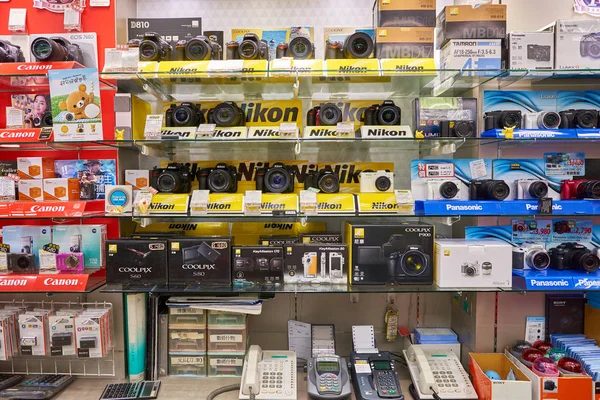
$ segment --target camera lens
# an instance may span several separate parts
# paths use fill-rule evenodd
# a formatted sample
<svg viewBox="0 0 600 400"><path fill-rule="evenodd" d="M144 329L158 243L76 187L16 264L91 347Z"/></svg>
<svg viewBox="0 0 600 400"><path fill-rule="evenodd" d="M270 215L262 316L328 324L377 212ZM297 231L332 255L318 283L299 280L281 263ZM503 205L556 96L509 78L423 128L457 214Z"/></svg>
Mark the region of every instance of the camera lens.
<svg viewBox="0 0 600 400"><path fill-rule="evenodd" d="M538 126L548 129L557 129L560 125L561 119L558 113L554 112L542 112L538 117Z"/></svg>
<svg viewBox="0 0 600 400"><path fill-rule="evenodd" d="M185 46L185 50L186 58L193 61L200 60L206 60L210 59L211 50L206 42L202 40L196 39L191 39Z"/></svg>
<svg viewBox="0 0 600 400"><path fill-rule="evenodd" d="M441 184L439 189L440 193L441 196L446 199L451 199L456 197L458 193L459 189L457 185L453 182L448 181Z"/></svg>
<svg viewBox="0 0 600 400"><path fill-rule="evenodd" d="M320 108L318 117L321 125L326 126L331 126L335 125L342 120L342 111L335 104L331 103L327 103Z"/></svg>
<svg viewBox="0 0 600 400"><path fill-rule="evenodd" d="M600 199L600 182L593 180L591 181L586 181L579 184L577 188L578 197L585 198Z"/></svg>
<svg viewBox="0 0 600 400"><path fill-rule="evenodd" d="M581 249L576 252L573 257L573 261L576 267L577 268L582 269L587 272L593 272L597 271L600 265L600 261L597 256L593 254L587 249Z"/></svg>
<svg viewBox="0 0 600 400"><path fill-rule="evenodd" d="M590 110L582 110L577 113L575 117L577 127L584 129L589 129L596 128L598 121L598 111Z"/></svg>
<svg viewBox="0 0 600 400"><path fill-rule="evenodd" d="M363 32L357 32L353 34L348 36L345 40L343 48L344 48L344 57L349 59L356 58L356 59L363 58L368 58L372 54L374 45L373 44L373 39L367 34Z"/></svg>
<svg viewBox="0 0 600 400"><path fill-rule="evenodd" d="M473 128L473 124L470 122L460 121L456 121L454 126L455 130L455 136L460 137L469 137L473 136L474 131Z"/></svg>
<svg viewBox="0 0 600 400"><path fill-rule="evenodd" d="M189 106L181 105L176 107L173 111L173 126L189 126L193 125L192 122L192 111Z"/></svg>
<svg viewBox="0 0 600 400"><path fill-rule="evenodd" d="M544 198L547 196L548 192L548 187L546 183L541 181L535 181L530 184L529 187L528 191L531 197L535 199L539 199Z"/></svg>
<svg viewBox="0 0 600 400"><path fill-rule="evenodd" d="M534 54L534 59L537 61L546 61L550 60L550 55L547 49L542 47L537 47Z"/></svg>
<svg viewBox="0 0 600 400"><path fill-rule="evenodd" d="M521 126L521 117L520 113L510 111L502 113L501 120L502 126L505 128L513 127L518 128Z"/></svg>
<svg viewBox="0 0 600 400"><path fill-rule="evenodd" d="M215 108L212 115L214 122L217 126L242 126L244 116L242 111L233 103L226 102L218 104Z"/></svg>
<svg viewBox="0 0 600 400"><path fill-rule="evenodd" d="M22 257L18 257L17 262L18 263L16 263L19 269L26 269L30 267L30 262L28 257L20 256Z"/></svg>
<svg viewBox="0 0 600 400"><path fill-rule="evenodd" d="M392 184L391 180L387 177L385 176L381 176L375 179L375 186L378 191L385 192L389 190Z"/></svg>
<svg viewBox="0 0 600 400"><path fill-rule="evenodd" d="M401 262L401 267L404 272L409 275L416 276L423 274L427 268L427 261L423 253L417 250L408 250L403 256Z"/></svg>
<svg viewBox="0 0 600 400"><path fill-rule="evenodd" d="M384 105L379 108L378 115L378 123L381 125L399 125L401 117L399 110L396 106L392 105Z"/></svg>
<svg viewBox="0 0 600 400"><path fill-rule="evenodd" d="M145 40L140 43L139 49L140 59L146 61L157 61L159 58L159 50L157 44L154 42L149 40Z"/></svg>
<svg viewBox="0 0 600 400"><path fill-rule="evenodd" d="M232 177L227 172L219 169L212 170L207 179L208 184L210 192L221 193L225 193L231 188L232 184Z"/></svg>
<svg viewBox="0 0 600 400"><path fill-rule="evenodd" d="M525 261L527 265L531 268L539 270L543 270L547 268L550 264L550 257L547 252L540 249L536 249L528 252Z"/></svg>
<svg viewBox="0 0 600 400"><path fill-rule="evenodd" d="M42 117L41 121L41 125L42 127L46 127L53 126L53 120L51 112L45 112Z"/></svg>
<svg viewBox="0 0 600 400"><path fill-rule="evenodd" d="M510 193L510 189L506 183L502 181L492 181L487 184L488 188L488 197L492 199L501 201L507 198Z"/></svg>
<svg viewBox="0 0 600 400"><path fill-rule="evenodd" d="M245 59L256 59L258 56L258 48L257 44L253 41L247 40L243 40L239 47L239 54L240 58Z"/></svg>
<svg viewBox="0 0 600 400"><path fill-rule="evenodd" d="M600 58L600 44L593 42L595 43L590 43L589 48L589 53L592 57L596 58Z"/></svg>
<svg viewBox="0 0 600 400"><path fill-rule="evenodd" d="M180 177L174 174L167 172L163 172L157 179L157 187L156 189L160 192L165 192L169 193L177 191L181 185L181 181Z"/></svg>
<svg viewBox="0 0 600 400"><path fill-rule="evenodd" d="M68 268L73 269L77 268L79 265L79 258L74 255L69 255L65 260L65 264Z"/></svg>
<svg viewBox="0 0 600 400"><path fill-rule="evenodd" d="M292 177L285 169L276 167L269 169L265 175L264 179L265 185L270 193L284 193L292 181Z"/></svg>
<svg viewBox="0 0 600 400"><path fill-rule="evenodd" d="M67 59L68 53L66 49L60 44L53 40L48 38L41 37L34 40L31 45L31 51L36 59L43 61L63 61Z"/></svg>
<svg viewBox="0 0 600 400"><path fill-rule="evenodd" d="M468 265L465 269L465 274L470 277L471 277L475 276L477 271L476 270L473 265Z"/></svg>
<svg viewBox="0 0 600 400"><path fill-rule="evenodd" d="M318 187L322 192L327 193L339 193L339 181L335 175L329 174L325 174L319 178Z"/></svg>
<svg viewBox="0 0 600 400"><path fill-rule="evenodd" d="M312 43L307 38L303 37L296 37L290 41L289 46L289 52L291 56L295 59L307 59L311 57L313 52Z"/></svg>

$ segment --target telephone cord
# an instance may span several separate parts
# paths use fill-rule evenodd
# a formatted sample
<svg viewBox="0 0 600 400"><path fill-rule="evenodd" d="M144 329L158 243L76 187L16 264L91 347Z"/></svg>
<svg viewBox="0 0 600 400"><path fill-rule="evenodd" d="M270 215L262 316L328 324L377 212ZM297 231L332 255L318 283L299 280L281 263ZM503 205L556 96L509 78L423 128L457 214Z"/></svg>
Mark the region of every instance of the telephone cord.
<svg viewBox="0 0 600 400"><path fill-rule="evenodd" d="M219 395L228 392L241 389L240 388L240 384L234 384L226 386L217 389L212 392L208 395L207 400L213 400ZM249 398L250 400L254 400L255 398L255 394L250 393Z"/></svg>
<svg viewBox="0 0 600 400"><path fill-rule="evenodd" d="M420 400L420 398L417 391L415 386L411 383L409 387L409 392L413 398L415 400ZM442 400L441 398L433 388L434 387L430 387L433 393L432 395L434 400Z"/></svg>

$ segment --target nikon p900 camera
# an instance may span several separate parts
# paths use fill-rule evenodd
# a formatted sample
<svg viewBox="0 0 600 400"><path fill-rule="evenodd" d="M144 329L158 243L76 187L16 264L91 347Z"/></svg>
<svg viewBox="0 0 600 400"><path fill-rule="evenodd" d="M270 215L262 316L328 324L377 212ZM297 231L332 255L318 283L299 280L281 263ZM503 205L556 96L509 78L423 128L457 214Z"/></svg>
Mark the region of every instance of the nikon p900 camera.
<svg viewBox="0 0 600 400"><path fill-rule="evenodd" d="M171 104L165 115L165 127L196 127L205 122L204 116L200 110L200 105L187 102L184 102L179 105Z"/></svg>
<svg viewBox="0 0 600 400"><path fill-rule="evenodd" d="M191 174L188 164L172 163L165 168L154 168L151 173L151 186L162 193L189 193L191 189Z"/></svg>
<svg viewBox="0 0 600 400"><path fill-rule="evenodd" d="M326 44L325 57L327 59L361 59L368 58L373 54L374 46L373 40L371 36L363 32L357 32L347 36L343 43L340 41L332 41L328 40Z"/></svg>
<svg viewBox="0 0 600 400"><path fill-rule="evenodd" d="M275 163L271 168L261 168L256 171L256 190L260 190L265 193L292 193L294 190L294 185L296 172L292 167L279 163Z"/></svg>
<svg viewBox="0 0 600 400"><path fill-rule="evenodd" d="M187 61L218 60L222 59L222 47L216 42L211 40L205 36L199 36L186 40L181 40L177 42L175 50L176 50L176 59L180 61Z"/></svg>
<svg viewBox="0 0 600 400"><path fill-rule="evenodd" d="M139 44L139 57L140 61L169 61L172 57L172 46L157 33L153 32L146 32Z"/></svg>
<svg viewBox="0 0 600 400"><path fill-rule="evenodd" d="M239 175L235 166L229 166L224 163L219 163L213 168L207 168L199 170L197 174L200 190L208 190L212 193L233 193L237 192L238 180Z"/></svg>
<svg viewBox="0 0 600 400"><path fill-rule="evenodd" d="M74 61L83 64L83 55L80 48L77 44L69 42L67 39L60 37L37 37L31 44L31 52L37 61L47 62L60 61Z"/></svg>
<svg viewBox="0 0 600 400"><path fill-rule="evenodd" d="M10 41L0 40L0 63L17 62L25 62L24 56L20 47L9 42Z"/></svg>
<svg viewBox="0 0 600 400"><path fill-rule="evenodd" d="M261 40L255 33L246 33L240 43L233 41L226 43L226 55L228 60L236 59L253 60L268 60L269 58L268 44L265 40Z"/></svg>

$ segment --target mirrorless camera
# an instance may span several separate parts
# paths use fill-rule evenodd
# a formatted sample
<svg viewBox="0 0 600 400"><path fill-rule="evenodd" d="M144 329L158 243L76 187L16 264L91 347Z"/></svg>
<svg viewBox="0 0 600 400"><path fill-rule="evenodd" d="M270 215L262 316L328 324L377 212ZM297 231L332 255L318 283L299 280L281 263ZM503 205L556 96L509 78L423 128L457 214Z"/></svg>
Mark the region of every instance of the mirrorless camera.
<svg viewBox="0 0 600 400"><path fill-rule="evenodd" d="M561 118L559 114L555 112L547 111L542 112L524 113L524 125L523 123L525 129L558 129L561 124Z"/></svg>
<svg viewBox="0 0 600 400"><path fill-rule="evenodd" d="M304 183L304 189L314 188L324 193L338 193L340 188L340 184L338 176L330 170L321 169L321 170L313 172L309 172L306 177Z"/></svg>
<svg viewBox="0 0 600 400"><path fill-rule="evenodd" d="M231 41L226 44L226 55L228 60L236 59L251 60L268 60L269 56L268 45L266 41L259 38L257 34L253 33L246 33L240 43L236 41Z"/></svg>
<svg viewBox="0 0 600 400"><path fill-rule="evenodd" d="M276 49L276 58L290 57L301 60L306 59L313 59L315 50L312 42L308 38L301 36L297 36L288 43L283 42L279 43Z"/></svg>
<svg viewBox="0 0 600 400"><path fill-rule="evenodd" d="M326 44L325 57L327 59L361 59L368 58L373 54L374 46L373 40L370 35L363 32L355 32L355 33L347 36L343 42L339 41L332 41L328 40Z"/></svg>
<svg viewBox="0 0 600 400"><path fill-rule="evenodd" d="M580 43L580 56L585 57L600 58L600 32L595 32L582 36Z"/></svg>
<svg viewBox="0 0 600 400"><path fill-rule="evenodd" d="M189 193L191 189L191 181L192 177L189 168L189 164L175 163L171 163L165 168L159 168L155 167L152 171L151 176L151 186L162 193Z"/></svg>
<svg viewBox="0 0 600 400"><path fill-rule="evenodd" d="M551 57L551 46L546 45L527 44L527 60L534 60L540 62L549 62Z"/></svg>
<svg viewBox="0 0 600 400"><path fill-rule="evenodd" d="M222 49L218 42L210 40L207 36L197 36L186 41L185 39L178 41L175 48L176 52L176 60L183 61L222 60Z"/></svg>
<svg viewBox="0 0 600 400"><path fill-rule="evenodd" d="M427 200L449 200L460 199L460 190L461 182L457 179L431 179L426 181L427 191Z"/></svg>
<svg viewBox="0 0 600 400"><path fill-rule="evenodd" d="M580 270L591 273L598 270L600 263L599 258L590 250L585 246L581 244L572 242L563 243L555 248L550 249L549 253L551 260L550 267L557 270Z"/></svg>
<svg viewBox="0 0 600 400"><path fill-rule="evenodd" d="M17 62L25 62L24 56L20 47L20 46L12 44L11 42L4 40L0 40L0 63Z"/></svg>
<svg viewBox="0 0 600 400"><path fill-rule="evenodd" d="M469 188L469 196L470 200L494 200L501 201L506 199L510 193L510 187L502 180L493 180L471 180Z"/></svg>
<svg viewBox="0 0 600 400"><path fill-rule="evenodd" d="M9 271L20 273L33 273L38 271L37 266L35 260L35 255L26 253L11 253L7 255L7 267Z"/></svg>
<svg viewBox="0 0 600 400"><path fill-rule="evenodd" d="M439 121L440 133L439 137L471 137L475 136L475 122L472 120L455 120L451 121Z"/></svg>
<svg viewBox="0 0 600 400"><path fill-rule="evenodd" d="M84 258L83 253L60 253L56 255L56 266L57 270L64 271L83 271L84 267Z"/></svg>
<svg viewBox="0 0 600 400"><path fill-rule="evenodd" d="M394 192L394 187L393 183L394 179L394 173L383 170L372 172L374 171L363 171L359 174L360 186L360 193L366 193Z"/></svg>
<svg viewBox="0 0 600 400"><path fill-rule="evenodd" d="M560 189L562 200L580 199L600 199L600 181L596 180L562 180Z"/></svg>
<svg viewBox="0 0 600 400"><path fill-rule="evenodd" d="M296 175L296 171L293 167L287 166L281 163L274 163L272 167L258 169L256 173L256 190L260 190L264 193L294 193L294 184Z"/></svg>
<svg viewBox="0 0 600 400"><path fill-rule="evenodd" d="M31 52L37 61L47 62L64 61L72 61L77 62L83 65L83 55L78 44L72 43L66 39L61 37L37 37L31 44Z"/></svg>
<svg viewBox="0 0 600 400"><path fill-rule="evenodd" d="M461 273L463 276L474 277L480 275L481 271L480 266L478 261L474 261L476 262L466 262L461 265Z"/></svg>
<svg viewBox="0 0 600 400"><path fill-rule="evenodd" d="M385 100L381 105L375 104L368 108L364 113L364 125L400 125L401 117L401 109L391 100Z"/></svg>
<svg viewBox="0 0 600 400"><path fill-rule="evenodd" d="M537 199L541 199L547 197L548 193L548 182L544 180L532 179L520 179L516 181L517 193L517 199L524 200Z"/></svg>
<svg viewBox="0 0 600 400"><path fill-rule="evenodd" d="M162 38L162 36L155 32L146 32L139 44L139 57L140 61L170 61L172 57L172 46Z"/></svg>
<svg viewBox="0 0 600 400"><path fill-rule="evenodd" d="M214 124L217 126L222 127L245 126L246 120L244 111L234 102L230 101L226 101L219 104L208 111L207 118L209 124Z"/></svg>
<svg viewBox="0 0 600 400"><path fill-rule="evenodd" d="M205 168L198 171L197 176L199 183L199 190L208 190L212 193L236 193L238 184L239 175L235 166L229 166L224 163L219 163L213 168Z"/></svg>
<svg viewBox="0 0 600 400"><path fill-rule="evenodd" d="M205 122L205 118L200 109L200 104L195 104L187 102L184 102L178 105L172 103L165 113L165 127L196 127Z"/></svg>
<svg viewBox="0 0 600 400"><path fill-rule="evenodd" d="M522 119L522 115L521 111L517 110L511 110L509 111L492 111L484 113L484 128L487 132L487 130L511 128L517 129L521 128Z"/></svg>
<svg viewBox="0 0 600 400"><path fill-rule="evenodd" d="M338 106L333 103L327 103L320 106L316 106L310 109L307 114L307 126L334 126L341 122L342 122L342 110Z"/></svg>
<svg viewBox="0 0 600 400"><path fill-rule="evenodd" d="M517 269L527 269L544 270L548 268L551 261L550 256L543 243L525 243L518 247L513 248L513 259L512 268Z"/></svg>
<svg viewBox="0 0 600 400"><path fill-rule="evenodd" d="M597 110L572 109L566 110L559 113L561 117L561 123L560 127L566 129L592 129L598 127L599 116L599 112Z"/></svg>

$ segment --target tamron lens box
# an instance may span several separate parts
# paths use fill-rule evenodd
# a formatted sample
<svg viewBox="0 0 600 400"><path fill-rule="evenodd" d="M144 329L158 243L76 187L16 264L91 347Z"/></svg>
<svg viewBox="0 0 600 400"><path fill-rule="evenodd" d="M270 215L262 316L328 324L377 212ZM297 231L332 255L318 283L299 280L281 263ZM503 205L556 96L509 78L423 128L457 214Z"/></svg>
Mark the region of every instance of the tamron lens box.
<svg viewBox="0 0 600 400"><path fill-rule="evenodd" d="M505 39L506 35L506 5L485 5L475 8L470 5L463 5L461 6L445 6L438 15L436 26L436 33L437 39L436 44L438 49L442 48L449 39Z"/></svg>
<svg viewBox="0 0 600 400"><path fill-rule="evenodd" d="M119 240L106 240L106 277L107 283L130 284L146 284L150 285L163 284L167 283L167 242L163 240L148 240L123 239Z"/></svg>
<svg viewBox="0 0 600 400"><path fill-rule="evenodd" d="M377 19L377 27L435 27L436 23L436 0L376 0L375 4Z"/></svg>
<svg viewBox="0 0 600 400"><path fill-rule="evenodd" d="M319 283L346 284L348 280L348 246L345 244L293 244L284 247L285 259L285 266L284 281L287 283Z"/></svg>
<svg viewBox="0 0 600 400"><path fill-rule="evenodd" d="M282 284L284 280L283 275L284 267L283 248L273 246L269 247L261 246L242 246L233 248L232 272L234 285L238 283L242 284L246 283L265 284L278 285Z"/></svg>
<svg viewBox="0 0 600 400"><path fill-rule="evenodd" d="M380 59L399 58L434 58L434 39L435 37L434 28L422 27L391 27L389 28L377 28L376 33L376 57Z"/></svg>
<svg viewBox="0 0 600 400"><path fill-rule="evenodd" d="M170 239L168 242L169 264L169 282L177 284L196 284L231 285L231 238L225 237L196 237L194 238L184 238Z"/></svg>
<svg viewBox="0 0 600 400"><path fill-rule="evenodd" d="M370 284L433 284L433 257L434 229L433 225L409 224L396 224L392 225L380 224L366 225L345 223L345 237L350 249L349 253L350 281L351 285Z"/></svg>

